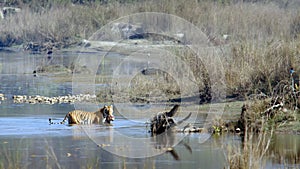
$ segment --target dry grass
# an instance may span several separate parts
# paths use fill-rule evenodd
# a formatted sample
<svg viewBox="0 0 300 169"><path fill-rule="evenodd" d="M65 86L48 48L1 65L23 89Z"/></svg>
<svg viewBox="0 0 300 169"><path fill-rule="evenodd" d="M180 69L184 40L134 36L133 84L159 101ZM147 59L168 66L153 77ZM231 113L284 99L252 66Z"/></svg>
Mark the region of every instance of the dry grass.
<svg viewBox="0 0 300 169"><path fill-rule="evenodd" d="M234 169L240 169L261 168L265 168L266 163L266 159L264 157L269 147L272 139L273 131L272 129L271 133L262 132L257 135L253 133L255 132L250 131L246 133L242 141L243 142L241 147L237 147L235 143L230 143L227 145L224 144L224 149L227 153L226 155L229 168Z"/></svg>
<svg viewBox="0 0 300 169"><path fill-rule="evenodd" d="M286 3L280 0L271 2L269 1L248 2L224 1L191 1L185 2L178 0L164 1L160 2L152 0L148 1L108 1L96 2L88 1L84 4L76 3L73 4L67 1L32 1L28 4L20 0L18 1L7 1L7 5L15 5L21 7L21 12L10 16L5 19L0 21L0 46L7 46L25 44L29 42L46 43L60 43L56 47L66 47L89 37L97 30L107 23L122 16L139 12L163 12L176 15L183 18L197 26L206 34L212 45L221 45L222 52L221 61L224 67L226 90L228 96L234 96L245 97L250 94L263 92L270 95L273 89L279 81L289 79L289 68L293 66L297 73L299 72L300 59L299 55L300 47L300 40L299 36L300 30L300 14L296 9L299 4L293 1ZM181 52L183 59L191 62L190 66L193 70L195 77L200 78L196 80L198 84L202 91L209 93L210 88L216 84L208 84L215 79L208 79L204 69L216 64L216 61L211 61L209 66L205 62L201 64L194 59L190 53L186 52ZM225 40L221 38L224 34L229 35L229 39ZM208 78L220 78L214 75Z"/></svg>
<svg viewBox="0 0 300 169"><path fill-rule="evenodd" d="M95 31L108 22L119 17L133 13L140 12L162 12L177 15L189 21L202 29L208 34L212 36L220 36L224 34L230 35L230 38L238 42L247 42L256 41L265 42L268 40L290 40L299 34L299 15L297 11L291 8L280 8L277 4L269 3L231 3L227 5L220 3L205 1L194 1L184 2L176 0L162 2L152 1L142 1L130 3L121 3L117 1L110 1L106 4L100 3L91 3L87 5L72 4L65 1L44 4L41 2L23 4L19 2L22 9L18 15L14 15L3 21L5 23L1 25L2 31L10 33L15 36L24 38L32 32L38 31L36 35L27 36L31 41L30 36L40 36L57 40L76 35L81 38L86 38L91 36Z"/></svg>
<svg viewBox="0 0 300 169"><path fill-rule="evenodd" d="M265 156L274 138L273 136L274 132L278 130L282 131L286 133L291 132L299 132L296 124L300 122L297 118L297 114L299 114L298 103L297 105L298 100L293 98L296 94L298 99L300 94L291 90L287 90L290 85L283 85L284 91L279 92L275 92L272 98L264 100L250 101L242 113L239 122L244 124L240 125L242 132L242 147L237 147L232 144L223 145L226 151L227 160L230 168L266 168L266 160ZM281 127L287 124L294 124L293 127ZM296 164L298 161L292 161L291 164Z"/></svg>
<svg viewBox="0 0 300 169"><path fill-rule="evenodd" d="M274 152L268 149L274 150L274 146L272 142L274 141L274 133L280 125L285 123L282 121L276 121L279 116L284 117L290 116L287 114L280 114L280 112L275 115L278 116L272 119L268 119L266 116L261 117L257 112L265 111L265 103L261 103L259 104L255 103L252 107L253 107L251 115L248 120L248 125L245 126L244 132L241 137L242 145L238 146L233 142L229 142L222 145L226 153L225 155L229 166L229 168L236 169L261 168L265 168L267 164L266 165L270 151L274 156ZM291 160L290 164L297 164L297 160L295 161ZM297 156L294 152L290 154ZM281 159L286 159L286 157L283 158L280 154ZM294 156L290 159L297 159ZM278 162L284 164L284 162ZM293 114L292 112L289 114Z"/></svg>
<svg viewBox="0 0 300 169"><path fill-rule="evenodd" d="M298 73L299 69L300 60L298 55L299 45L292 42L289 43L281 41L277 41L261 45L257 44L240 44L232 47L232 57L228 63L232 63L227 67L226 78L229 92L236 93L243 93L247 94L256 92L258 93L262 92L270 95L272 92L274 87L282 80L289 80L290 77L289 72L290 67L296 67ZM230 88L233 87L238 87L240 88Z"/></svg>

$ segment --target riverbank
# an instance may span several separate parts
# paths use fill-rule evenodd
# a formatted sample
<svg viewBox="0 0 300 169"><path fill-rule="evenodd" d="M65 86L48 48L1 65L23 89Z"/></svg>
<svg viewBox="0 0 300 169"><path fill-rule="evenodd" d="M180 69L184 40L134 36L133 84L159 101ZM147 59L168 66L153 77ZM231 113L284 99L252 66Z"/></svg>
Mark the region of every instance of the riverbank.
<svg viewBox="0 0 300 169"><path fill-rule="evenodd" d="M99 106L112 103L114 96L105 101L99 97L99 93L121 96L110 85L116 84L110 80L117 77L111 74L103 77L101 72L96 75L83 73L83 83L71 83L73 74L65 69L60 73L56 71L58 67L53 66L53 71L39 73L35 77L32 71L38 66L45 65L56 65L65 66L72 65L73 59L78 57L73 52L53 53L49 60L47 55L10 52L2 52L0 56L1 64L1 84L0 93L4 93L2 102L0 106L1 136L0 168L18 168L22 167L29 168L47 166L54 168L58 166L69 168L80 167L87 168L91 166L95 168L117 168L121 165L129 168L150 167L157 168L175 166L172 168L196 168L200 166L206 168L268 168L284 166L299 168L298 154L299 150L299 135L294 134L270 134L273 130L256 133L251 131L246 139L242 134L222 133L215 132L210 138L206 133L173 133L168 140L151 137L145 122L150 119L140 112L147 112L147 116L160 111L169 110L171 102L150 102L155 98L144 95L141 99L148 99L149 103L140 99L138 103L126 100L121 104L114 102L114 106L123 114L115 114L116 118L113 126L94 125L90 126L49 125L48 120L50 118L57 122L61 121L67 112L77 109L93 111ZM255 108L247 110L249 114L259 106L255 105L259 100L236 101L237 98L229 100L224 100L224 103L199 104L188 102L191 97L183 100L175 99L171 101L181 101L182 106L180 114L175 118L181 119L191 111L194 117L197 112L200 116L196 118L187 119L192 122L197 121L197 126L203 126L203 121L209 111L218 107L225 107L221 113L217 112L213 119L206 119L215 124L222 121L226 123L239 120L243 104L249 104L253 102ZM146 145L151 148L150 152L160 150L175 150L180 158L178 162L169 153L165 153L147 158L135 158L133 161L124 157L116 156L120 151L127 150L131 152L145 149L144 142L137 146L136 141L130 146L121 136L134 139L150 139L151 143ZM97 105L84 102L83 104L74 105L66 103L47 104L48 99L60 98L55 96L67 96L70 100L75 92L86 94L94 89L90 84L95 84L95 94L97 94ZM20 103L13 103L13 95L30 96L39 95L38 100L47 99L38 104ZM117 70L108 63L114 63L125 56L115 55L109 55L105 68L112 71ZM92 55L99 56L99 52L84 53L83 58L88 58ZM265 104L259 111L252 112L263 112L272 106ZM159 94L160 98L173 97L172 93L168 92L169 95ZM178 144L174 143L178 138L184 136L183 143ZM115 150L119 152L110 153L102 149ZM262 98L263 95L255 95L254 99ZM73 84L79 84L78 88L72 88ZM147 90L139 90L141 94L148 92ZM91 90L79 90L72 92L77 89L93 89ZM91 131L91 135L87 136L87 131ZM284 119L286 125L291 123ZM88 81L89 77L96 81ZM135 79L142 85L143 79L139 81ZM216 166L215 160L220 158ZM122 79L129 79L125 75ZM299 124L299 120L292 123ZM72 163L65 163L66 159ZM137 96L123 92L131 96ZM62 101L66 97L60 97ZM103 140L97 142L98 138ZM160 92L156 92L156 97ZM158 89L162 88L160 84Z"/></svg>
<svg viewBox="0 0 300 169"><path fill-rule="evenodd" d="M16 7L16 11L2 17L0 21L0 47L12 47L20 49L31 55L41 55L44 63L36 66L32 71L34 75L41 75L49 73L60 73L55 80L60 81L70 81L74 73L89 73L89 68L84 65L76 65L76 61L71 61L64 65L53 61L64 52L70 52L74 54L104 52L114 52L121 55L130 55L136 51L144 49L155 50L162 49L176 53L179 58L187 62L195 79L201 99L200 103L209 103L215 93L210 89L216 84L224 84L226 97L235 100L248 100L262 96L272 100L288 87L291 80L291 68L293 68L293 79L295 84L299 84L300 61L299 14L297 10L300 5L297 1L290 1L284 4L280 1L271 2L262 0L254 2L215 1L194 1L183 3L179 0L174 0L166 2L142 1L76 2L72 3L67 1L53 2L48 1L20 3L20 1L14 3L10 2L0 5ZM212 76L208 76L207 71L213 65L219 65L215 59L205 65L199 57L189 49L189 43L178 37L185 36L178 27L176 38L161 35L137 34L144 23L135 24L119 22L114 23L108 31L119 31L123 35L122 31L129 30L131 36L122 36L122 42L89 40L92 35L112 21L121 17L140 12L158 12L179 16L198 27L206 37L208 46L221 51L219 59L222 64L224 77L223 81L211 84L212 77L218 79L219 72L209 72ZM146 103L157 102L161 100L175 102L183 99L187 101L196 93L189 93L182 99L180 91L174 80L162 73L146 74L148 79L138 75L130 83L134 84L130 89L126 86L113 98L138 103ZM299 126L297 126L299 102L293 107L278 107L278 118L280 125L278 125L279 132L298 131ZM97 99L107 102L112 102L112 90L106 89L97 93ZM254 105L252 112L261 113L278 103L267 101L264 106ZM97 73L95 83L110 83L113 78ZM288 93L287 97L299 100L299 94ZM171 64L169 71L181 69L175 64ZM294 112L295 121L289 121L289 112ZM162 100L161 92L152 92L159 88L165 94ZM117 63L118 60L108 60L107 67L111 63ZM157 77L164 77L154 83L152 79L160 79ZM286 88L277 88L283 83ZM290 100L281 104L289 104ZM299 89L292 92L298 93ZM102 39L100 34L98 39ZM279 91L275 95L274 91ZM265 116L256 116L260 118Z"/></svg>
<svg viewBox="0 0 300 169"><path fill-rule="evenodd" d="M20 1L3 3L2 5L18 7L19 11L9 15L0 20L0 45L5 47L18 46L28 52L47 55L52 53L54 55L62 50L67 50L71 48L90 49L93 45L98 46L95 50L106 50L117 42L99 42L88 41L92 35L108 23L123 16L140 12L159 12L171 14L181 17L199 28L207 37L208 44L220 50L222 54L220 62L223 63L227 96L247 98L248 96L263 93L270 96L274 88L280 81L289 80L290 76L289 71L292 66L295 71L295 75L299 76L300 68L300 59L299 55L300 47L299 29L300 17L297 11L298 1L290 1L284 4L280 1L271 2L262 0L253 2L217 1L192 1L184 4L179 0L173 0L169 2L139 1L130 1L76 2L72 3L67 1L53 2L44 1L20 3ZM125 42L133 47L142 48L146 39L132 40ZM183 52L184 57L190 59L191 53ZM124 53L129 53L133 50L128 48ZM150 38L150 44L157 41L152 40L156 38ZM137 36L130 36L130 38L142 38ZM122 27L123 23L117 24ZM184 46L188 44L178 44ZM167 37L159 37L164 39Z"/></svg>
<svg viewBox="0 0 300 169"><path fill-rule="evenodd" d="M175 129L177 132L190 133L200 133L208 130L216 134L231 132L232 133L244 134L246 129L250 130L257 133L264 132L270 132L271 128L276 133L294 134L299 135L300 133L300 114L298 110L293 110L287 109L287 106L280 103L276 105L268 103L272 100L270 99L263 100L241 101L235 101L220 103L204 104L200 106L196 113L207 114L211 106L224 107L223 112L208 123L209 128L205 129L199 126L192 124L188 127ZM88 103L97 103L101 100L94 95L82 95L73 95L52 97L40 96L13 95L13 104L51 104L49 105L58 104L71 104L83 102ZM190 103L181 103L183 107L182 108L183 113L187 113L190 108L191 110ZM10 98L6 98L4 94L0 94L2 101L9 102ZM161 102L156 105L167 104L172 104L170 103L165 103ZM131 103L133 104L139 105L143 103ZM155 105L155 102L150 104Z"/></svg>

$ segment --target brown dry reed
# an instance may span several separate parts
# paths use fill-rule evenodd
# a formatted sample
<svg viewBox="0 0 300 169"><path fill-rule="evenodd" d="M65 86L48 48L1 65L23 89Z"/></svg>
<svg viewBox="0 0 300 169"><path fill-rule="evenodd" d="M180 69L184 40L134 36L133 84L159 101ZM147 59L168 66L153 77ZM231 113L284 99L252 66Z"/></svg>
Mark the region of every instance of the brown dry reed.
<svg viewBox="0 0 300 169"><path fill-rule="evenodd" d="M119 1L115 0L101 1L74 1L72 2L64 0L46 1L35 1L9 0L1 6L16 6L21 8L21 12L11 15L0 21L0 46L8 46L25 44L30 42L45 43L52 43L59 42L63 44L59 47L66 47L89 37L97 30L107 23L122 16L139 12L162 12L176 15L185 19L201 29L208 37L208 41L213 45L221 49L222 53L221 59L224 69L226 89L227 96L238 97L244 97L250 94L262 92L269 95L280 80L289 80L289 67L293 67L299 75L300 56L299 58L300 44L300 12L297 10L300 5L297 1L269 1L265 0L255 1L250 0L246 1L222 0L217 1L183 1L179 0L161 1L150 0L150 1L137 0ZM197 83L211 86L212 85L200 78ZM196 75L199 74L198 69L193 68ZM208 67L215 64L212 60L211 65L204 65ZM223 35L228 35L227 39L223 39ZM185 57L189 58L188 53ZM195 66L200 66L195 63Z"/></svg>

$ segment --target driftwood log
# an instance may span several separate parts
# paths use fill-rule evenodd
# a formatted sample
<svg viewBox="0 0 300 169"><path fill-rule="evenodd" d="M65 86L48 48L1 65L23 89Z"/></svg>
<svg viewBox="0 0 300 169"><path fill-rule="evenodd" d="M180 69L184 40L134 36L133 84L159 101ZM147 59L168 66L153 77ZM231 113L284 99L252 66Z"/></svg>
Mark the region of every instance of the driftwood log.
<svg viewBox="0 0 300 169"><path fill-rule="evenodd" d="M178 111L179 105L175 105L169 112L160 112L155 115L151 120L150 125L150 131L152 135L157 135L163 133L169 129L173 128L175 126L180 124L184 121L188 119L191 115L191 113L190 113L183 119L177 122L175 121L173 117L176 113Z"/></svg>

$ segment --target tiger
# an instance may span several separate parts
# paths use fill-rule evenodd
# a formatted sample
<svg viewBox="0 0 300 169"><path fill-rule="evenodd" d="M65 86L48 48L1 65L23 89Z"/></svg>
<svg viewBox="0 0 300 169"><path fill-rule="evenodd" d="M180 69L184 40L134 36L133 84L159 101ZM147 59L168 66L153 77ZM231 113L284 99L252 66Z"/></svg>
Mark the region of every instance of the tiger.
<svg viewBox="0 0 300 169"><path fill-rule="evenodd" d="M60 124L64 124L66 120L68 120L68 124L110 124L112 123L110 122L115 120L115 118L113 114L113 105L109 105L111 106L104 105L104 107L95 112L89 112L78 110L74 110L70 112L67 113L65 117L60 123ZM49 121L50 124L56 124L52 122L50 118Z"/></svg>

